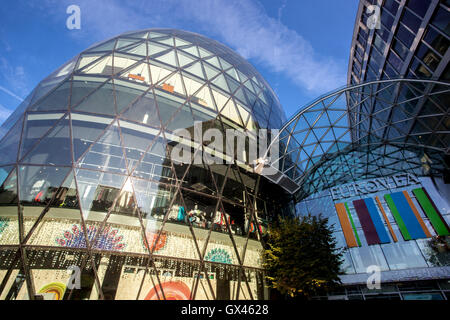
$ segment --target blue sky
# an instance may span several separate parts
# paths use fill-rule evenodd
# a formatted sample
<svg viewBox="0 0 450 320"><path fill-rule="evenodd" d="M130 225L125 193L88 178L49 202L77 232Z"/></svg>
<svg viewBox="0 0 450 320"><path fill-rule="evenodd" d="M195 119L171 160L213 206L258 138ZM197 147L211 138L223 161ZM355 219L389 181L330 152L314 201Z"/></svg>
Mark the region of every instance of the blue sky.
<svg viewBox="0 0 450 320"><path fill-rule="evenodd" d="M4 0L0 9L0 125L39 82L57 68L94 43L127 31L154 27L177 28L199 33L224 43L249 60L270 84L279 97L288 117L298 109L318 96L345 84L352 34L359 0L123 0L43 0L37 1L15 0ZM81 30L68 30L65 22L69 16L66 12L67 7L74 4L81 8Z"/></svg>

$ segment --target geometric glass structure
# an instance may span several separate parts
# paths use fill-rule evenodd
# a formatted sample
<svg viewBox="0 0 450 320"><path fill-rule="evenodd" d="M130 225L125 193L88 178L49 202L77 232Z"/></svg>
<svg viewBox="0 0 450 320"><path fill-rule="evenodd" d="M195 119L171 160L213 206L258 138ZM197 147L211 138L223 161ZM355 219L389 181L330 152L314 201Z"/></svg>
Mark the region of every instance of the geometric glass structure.
<svg viewBox="0 0 450 320"><path fill-rule="evenodd" d="M450 90L450 83L443 81L408 79L392 79L366 82L362 84L345 87L323 96L301 109L280 129L279 138L281 146L280 158L272 162L282 172L274 177L267 177L276 183L287 176L291 182L288 188L281 184L288 191L296 194L297 201L321 191L340 184L366 179L389 176L398 173L409 172L419 176L443 176L449 172L448 160L450 139L448 107Z"/></svg>
<svg viewBox="0 0 450 320"><path fill-rule="evenodd" d="M123 34L92 46L75 57L40 83L2 126L0 132L0 299L166 299L175 298L202 299L263 299L263 279L260 255L268 222L283 211L289 199L282 189L258 175L245 163L209 164L200 156L201 162L179 163L172 161L171 152L179 143L190 143L192 159L206 151L205 144L175 140L174 130L183 128L193 133L195 123L201 123L204 129L215 128L223 132L230 128L245 131L260 128L279 128L285 120L280 104L267 83L251 65L227 47L197 34L169 29L150 29ZM69 268L74 272L72 277L65 271Z"/></svg>

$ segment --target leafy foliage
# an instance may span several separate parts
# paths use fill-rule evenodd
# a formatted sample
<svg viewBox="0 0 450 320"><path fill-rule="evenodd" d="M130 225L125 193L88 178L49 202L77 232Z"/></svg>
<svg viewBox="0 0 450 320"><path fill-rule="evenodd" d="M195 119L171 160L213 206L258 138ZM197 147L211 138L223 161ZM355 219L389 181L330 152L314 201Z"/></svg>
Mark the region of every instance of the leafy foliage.
<svg viewBox="0 0 450 320"><path fill-rule="evenodd" d="M327 225L328 219L309 215L295 218L280 218L279 222L269 227L269 236L267 242L267 249L263 252L264 263L267 273L266 279L271 287L277 290L282 294L292 297L302 297L306 298L323 293L334 288L340 284L339 276L341 260L341 253L337 250L335 241L330 230Z"/></svg>

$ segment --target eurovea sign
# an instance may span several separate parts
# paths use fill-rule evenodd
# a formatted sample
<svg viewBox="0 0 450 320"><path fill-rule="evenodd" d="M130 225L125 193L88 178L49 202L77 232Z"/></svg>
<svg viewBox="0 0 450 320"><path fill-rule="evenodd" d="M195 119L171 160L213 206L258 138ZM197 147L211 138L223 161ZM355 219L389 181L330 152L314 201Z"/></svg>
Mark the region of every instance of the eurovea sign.
<svg viewBox="0 0 450 320"><path fill-rule="evenodd" d="M420 182L415 175L408 173L403 174L399 174L387 177L377 178L355 183L349 183L344 185L331 188L331 193L333 200L337 200L345 198L364 195L374 193L385 190L404 187L411 185L420 184Z"/></svg>

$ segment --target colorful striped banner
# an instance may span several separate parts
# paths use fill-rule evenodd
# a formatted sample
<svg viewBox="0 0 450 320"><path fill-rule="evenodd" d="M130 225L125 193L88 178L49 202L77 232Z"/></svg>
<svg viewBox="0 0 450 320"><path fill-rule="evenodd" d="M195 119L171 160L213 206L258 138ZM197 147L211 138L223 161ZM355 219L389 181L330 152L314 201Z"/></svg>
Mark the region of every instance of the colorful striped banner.
<svg viewBox="0 0 450 320"><path fill-rule="evenodd" d="M368 209L363 198L359 200L354 200L353 203L354 207L359 219L362 228L368 245L378 244L380 243L380 239L377 232L374 224L372 220Z"/></svg>
<svg viewBox="0 0 450 320"><path fill-rule="evenodd" d="M389 221L384 209L378 196L375 197L375 198L381 212L385 222L386 222L387 225L391 235L394 241L395 242L399 241L398 240Z"/></svg>
<svg viewBox="0 0 450 320"><path fill-rule="evenodd" d="M416 217L416 218L424 232L427 237L432 237L431 233L430 233L425 224L412 200L407 192L408 191L403 191L403 193L414 214Z"/></svg>
<svg viewBox="0 0 450 320"><path fill-rule="evenodd" d="M390 194L385 194L384 197L393 216L397 224L404 239L405 240L410 240L412 239L404 222L398 211Z"/></svg>
<svg viewBox="0 0 450 320"><path fill-rule="evenodd" d="M448 226L446 222L442 216L431 198L427 192L425 188L418 188L412 190L419 204L426 215L429 219L434 229L439 236L445 236L450 235L450 231Z"/></svg>
<svg viewBox="0 0 450 320"><path fill-rule="evenodd" d="M396 192L389 195L385 195L386 200L401 230L405 240L415 239L426 238L427 236L422 226L409 203L403 192ZM407 232L406 234L402 228L406 228ZM397 220L400 215L402 223L400 223L400 219ZM407 236L409 233L409 237ZM403 226L400 225L403 224Z"/></svg>
<svg viewBox="0 0 450 320"><path fill-rule="evenodd" d="M366 198L364 200L368 210L371 218L375 227L381 243L389 243L391 242L384 225L383 222L380 217L374 201L372 198Z"/></svg>
<svg viewBox="0 0 450 320"><path fill-rule="evenodd" d="M361 246L361 244L359 236L357 232L356 226L355 225L349 208L347 202L344 203L349 219L351 224L359 247Z"/></svg>
<svg viewBox="0 0 450 320"><path fill-rule="evenodd" d="M357 247L358 245L357 243L351 227L344 203L336 203L335 206L341 226L342 231L343 231L346 242L348 247Z"/></svg>

